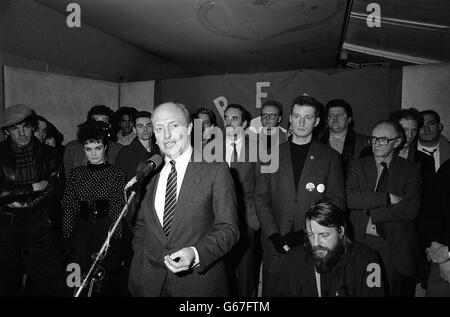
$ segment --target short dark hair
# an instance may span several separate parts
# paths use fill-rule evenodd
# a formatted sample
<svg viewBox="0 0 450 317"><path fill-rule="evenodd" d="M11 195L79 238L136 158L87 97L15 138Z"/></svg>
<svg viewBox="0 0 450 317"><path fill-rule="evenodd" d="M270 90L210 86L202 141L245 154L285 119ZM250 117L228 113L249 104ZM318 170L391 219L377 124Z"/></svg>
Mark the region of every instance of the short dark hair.
<svg viewBox="0 0 450 317"><path fill-rule="evenodd" d="M133 116L133 123L134 127L136 124L136 120L139 118L146 118L151 119L152 115L150 112L146 111L137 111Z"/></svg>
<svg viewBox="0 0 450 317"><path fill-rule="evenodd" d="M306 95L300 95L302 96L298 96L293 100L291 108L291 115L295 105L305 106L309 106L314 108L316 117L320 117L321 113L322 113L323 105L313 97Z"/></svg>
<svg viewBox="0 0 450 317"><path fill-rule="evenodd" d="M34 115L34 118L37 126L37 122L40 121L47 123L48 126L49 122L46 118L45 118L39 115Z"/></svg>
<svg viewBox="0 0 450 317"><path fill-rule="evenodd" d="M252 118L251 115L242 105L238 104L229 104L226 108L224 112L224 113L229 109L231 108L238 109L241 111L241 117L242 121L246 121L247 123L244 129L248 128L249 125L250 127L250 122Z"/></svg>
<svg viewBox="0 0 450 317"><path fill-rule="evenodd" d="M57 146L60 146L62 143L64 139L64 137L62 133L50 122L48 122L47 133L46 139L53 137L55 140Z"/></svg>
<svg viewBox="0 0 450 317"><path fill-rule="evenodd" d="M282 117L283 115L283 106L281 102L271 99L269 99L265 101L262 103L261 109L261 113L265 106L272 106L277 108L278 109L278 113L279 117Z"/></svg>
<svg viewBox="0 0 450 317"><path fill-rule="evenodd" d="M326 107L327 115L330 109L330 108L343 107L347 115L347 117L353 117L353 114L351 105L349 103L342 99L332 99L334 100L330 100L326 105Z"/></svg>
<svg viewBox="0 0 450 317"><path fill-rule="evenodd" d="M422 115L422 119L425 115L431 115L435 116L438 123L440 123L441 122L440 117L440 116L436 111L432 110L423 110L425 111L421 111L420 114Z"/></svg>
<svg viewBox="0 0 450 317"><path fill-rule="evenodd" d="M104 105L94 105L89 111L87 115L87 120L92 119L94 115L103 115L108 116L110 123L112 122L114 115L114 111L112 110L108 107Z"/></svg>
<svg viewBox="0 0 450 317"><path fill-rule="evenodd" d="M132 119L133 121L133 116L138 110L132 107L120 107L114 114L114 120L116 124L120 124L121 118L123 115L127 115L131 121Z"/></svg>
<svg viewBox="0 0 450 317"><path fill-rule="evenodd" d="M215 113L211 110L203 107L201 107L193 114L194 118L199 118L199 114L207 114L209 117L210 123L215 126L216 126L216 117Z"/></svg>
<svg viewBox="0 0 450 317"><path fill-rule="evenodd" d="M110 137L109 132L109 125L102 121L98 121L91 119L84 123L79 126L78 134L78 138L79 142L83 145L90 142L96 142L101 141L105 145L107 145Z"/></svg>
<svg viewBox="0 0 450 317"><path fill-rule="evenodd" d="M413 120L417 122L418 126L418 128L422 128L424 120L422 116L418 110L414 108L411 108L407 109L403 109L396 111L392 112L389 116L389 120L392 121L400 123L400 120L404 119L407 120Z"/></svg>

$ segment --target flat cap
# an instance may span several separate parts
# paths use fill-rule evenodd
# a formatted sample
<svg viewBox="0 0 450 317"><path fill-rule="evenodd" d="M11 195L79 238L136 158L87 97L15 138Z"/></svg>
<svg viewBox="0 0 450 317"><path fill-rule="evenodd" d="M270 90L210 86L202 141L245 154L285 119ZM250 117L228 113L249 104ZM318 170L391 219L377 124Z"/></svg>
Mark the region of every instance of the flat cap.
<svg viewBox="0 0 450 317"><path fill-rule="evenodd" d="M5 128L20 122L26 118L28 116L33 114L33 112L31 108L25 105L21 104L18 104L11 106L2 111L0 111L0 128Z"/></svg>

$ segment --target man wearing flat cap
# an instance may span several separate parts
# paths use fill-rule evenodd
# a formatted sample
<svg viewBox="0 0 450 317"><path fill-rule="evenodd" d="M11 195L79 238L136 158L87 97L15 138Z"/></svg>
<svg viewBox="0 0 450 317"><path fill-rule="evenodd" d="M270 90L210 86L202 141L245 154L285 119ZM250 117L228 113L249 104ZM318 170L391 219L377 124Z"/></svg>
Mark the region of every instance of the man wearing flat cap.
<svg viewBox="0 0 450 317"><path fill-rule="evenodd" d="M60 168L56 154L53 148L39 142L33 135L35 124L33 111L27 106L19 104L9 107L0 113L0 127L7 137L5 141L0 143L0 297L9 296L52 296L65 295L65 281L63 268L58 262L58 255L56 245L52 240L50 228L51 224L47 214L48 209L53 203L60 186ZM24 277L25 273L27 282L23 283Z"/></svg>

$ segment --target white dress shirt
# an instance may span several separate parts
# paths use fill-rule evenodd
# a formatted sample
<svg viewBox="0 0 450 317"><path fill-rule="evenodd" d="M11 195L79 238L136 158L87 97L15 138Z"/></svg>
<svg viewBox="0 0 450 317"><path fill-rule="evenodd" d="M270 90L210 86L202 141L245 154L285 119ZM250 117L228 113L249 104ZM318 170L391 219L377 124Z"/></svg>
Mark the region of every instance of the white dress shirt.
<svg viewBox="0 0 450 317"><path fill-rule="evenodd" d="M233 151L233 143L236 143L236 147L237 155L238 155L237 159L239 159L239 155L241 154L241 150L243 145L243 142L244 138L241 134L237 140L232 140L227 137L226 140L226 161L229 166L230 166L231 159Z"/></svg>
<svg viewBox="0 0 450 317"><path fill-rule="evenodd" d="M165 196L167 183L167 179L171 169L170 159L166 156L165 159L165 164L160 173L155 196L155 201L154 205L158 219L159 219L161 226L163 226L163 222L165 202ZM175 167L177 174L177 191L176 196L178 202L178 198L182 183L193 151L192 146L190 146L187 150L174 160L175 162ZM195 259L194 266L199 263L199 256L197 251L195 247L191 247L194 251L195 255Z"/></svg>
<svg viewBox="0 0 450 317"><path fill-rule="evenodd" d="M371 217L369 217L369 218L366 229L366 234L374 236L379 236L378 231L377 233L376 227L373 223L371 219ZM376 188L380 179L383 168L382 164L381 166L381 161L376 161L377 173L377 179L375 187ZM388 162L389 163L387 165L389 169L390 162Z"/></svg>
<svg viewBox="0 0 450 317"><path fill-rule="evenodd" d="M418 142L418 150L426 154L431 156L432 155L428 152L434 152L432 151L436 150L433 155L434 160L435 164L435 172L437 172L440 167L440 156L439 141L438 144L436 146L432 147L427 147L423 145Z"/></svg>

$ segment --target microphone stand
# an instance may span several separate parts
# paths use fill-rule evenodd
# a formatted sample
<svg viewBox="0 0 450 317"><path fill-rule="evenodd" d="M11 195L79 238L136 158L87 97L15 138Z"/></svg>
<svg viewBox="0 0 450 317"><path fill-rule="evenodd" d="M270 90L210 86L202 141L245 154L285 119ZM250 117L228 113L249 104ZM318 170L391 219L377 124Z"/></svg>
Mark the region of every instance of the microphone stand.
<svg viewBox="0 0 450 317"><path fill-rule="evenodd" d="M106 257L107 251L109 247L111 238L119 225L121 220L125 216L128 209L132 201L136 195L136 190L137 189L133 188L129 197L126 203L111 229L108 231L108 235L99 252L95 254L95 258L88 272L84 277L82 281L80 286L75 291L74 297L79 297L84 288L89 284L88 298L91 296L94 284L98 283L104 277L105 273L104 269L100 265L101 261Z"/></svg>

